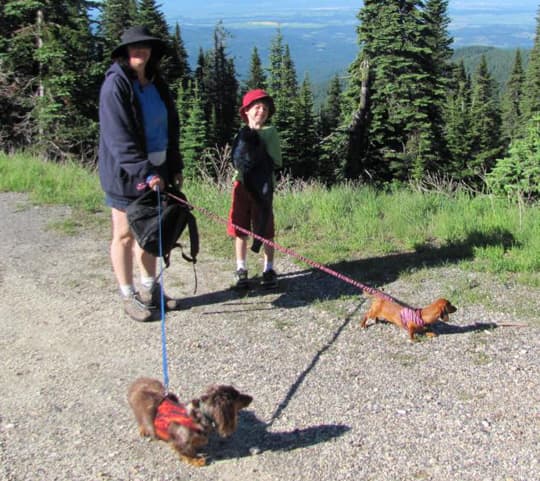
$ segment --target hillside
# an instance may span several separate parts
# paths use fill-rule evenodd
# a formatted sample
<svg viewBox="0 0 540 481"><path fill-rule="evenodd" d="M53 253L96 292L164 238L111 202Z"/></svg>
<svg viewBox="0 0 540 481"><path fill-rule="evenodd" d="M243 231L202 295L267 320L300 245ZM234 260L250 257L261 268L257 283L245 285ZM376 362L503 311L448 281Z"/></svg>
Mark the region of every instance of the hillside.
<svg viewBox="0 0 540 481"><path fill-rule="evenodd" d="M236 70L241 79L247 75L250 60L254 45L258 49L263 65L267 64L272 41L280 28L285 43L289 45L299 80L308 75L314 86L315 92L324 91L330 78L337 74L345 75L348 67L357 55L358 50L356 26L352 21L349 25L331 23L325 24L321 23L275 24L271 25L254 22L249 28L233 22L231 27L224 25L230 36L227 42L229 55L234 58ZM511 47L477 46L455 46L454 58L458 60L463 59L468 72L474 72L482 54L486 55L489 67L495 79L500 85L504 85L512 68L516 49L521 48L525 66L530 48L517 45ZM196 61L200 48L207 50L212 48L212 31L216 25L202 24L188 24L181 27L182 35L192 67Z"/></svg>
<svg viewBox="0 0 540 481"><path fill-rule="evenodd" d="M455 50L453 58L457 61L463 60L467 73L474 74L480 62L482 55L485 55L489 69L494 79L498 84L500 88L503 88L512 70L514 63L516 53L516 49L504 49L492 47L480 46L471 46L460 48ZM530 49L521 49L523 67L526 68L528 60Z"/></svg>

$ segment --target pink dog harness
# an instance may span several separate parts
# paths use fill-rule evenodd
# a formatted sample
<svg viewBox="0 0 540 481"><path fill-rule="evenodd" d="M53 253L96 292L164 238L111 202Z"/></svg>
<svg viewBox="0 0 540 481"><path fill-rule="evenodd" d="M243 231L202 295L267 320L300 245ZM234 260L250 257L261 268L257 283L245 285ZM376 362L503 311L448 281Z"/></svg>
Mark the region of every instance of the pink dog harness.
<svg viewBox="0 0 540 481"><path fill-rule="evenodd" d="M417 327L423 327L425 323L424 322L421 316L421 309L415 309L407 307L403 307L400 312L400 316L403 327L406 328L411 324Z"/></svg>

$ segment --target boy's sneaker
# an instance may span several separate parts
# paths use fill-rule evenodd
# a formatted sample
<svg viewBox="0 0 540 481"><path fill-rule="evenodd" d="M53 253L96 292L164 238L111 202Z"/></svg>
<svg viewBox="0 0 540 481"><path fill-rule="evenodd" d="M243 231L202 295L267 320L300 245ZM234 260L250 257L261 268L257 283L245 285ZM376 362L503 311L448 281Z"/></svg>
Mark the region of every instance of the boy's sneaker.
<svg viewBox="0 0 540 481"><path fill-rule="evenodd" d="M240 268L235 272L234 276L235 282L235 286L233 286L237 289L245 289L249 287L248 280L248 271L245 269Z"/></svg>
<svg viewBox="0 0 540 481"><path fill-rule="evenodd" d="M124 309L125 313L134 320L140 322L147 322L152 320L153 315L151 309L142 301L137 293L130 296L123 297L123 301Z"/></svg>
<svg viewBox="0 0 540 481"><path fill-rule="evenodd" d="M262 275L261 286L268 289L272 289L276 288L278 284L277 280L277 276L276 272L272 269L270 269L262 273Z"/></svg>

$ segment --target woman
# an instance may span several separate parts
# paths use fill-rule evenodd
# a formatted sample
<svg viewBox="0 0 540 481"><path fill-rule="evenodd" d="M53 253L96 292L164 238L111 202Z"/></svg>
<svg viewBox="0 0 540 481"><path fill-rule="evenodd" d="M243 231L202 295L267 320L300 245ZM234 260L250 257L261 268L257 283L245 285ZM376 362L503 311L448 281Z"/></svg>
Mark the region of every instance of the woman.
<svg viewBox="0 0 540 481"><path fill-rule="evenodd" d="M183 164L179 151L179 121L173 98L166 84L159 73L159 62L166 50L165 41L153 36L145 26L134 26L125 31L121 38L121 43L112 53L113 63L106 73L101 89L99 105L100 131L99 154L99 173L107 204L112 210L112 237L110 253L113 269L119 286L125 312L134 320L144 322L152 319L154 310L160 308L160 287L156 280L156 258L139 247L129 227L126 212L126 207L148 188L164 190L169 184L174 184L177 189L181 189ZM136 289L133 280L133 257L140 271L140 291ZM177 308L177 300L164 296L167 310Z"/></svg>

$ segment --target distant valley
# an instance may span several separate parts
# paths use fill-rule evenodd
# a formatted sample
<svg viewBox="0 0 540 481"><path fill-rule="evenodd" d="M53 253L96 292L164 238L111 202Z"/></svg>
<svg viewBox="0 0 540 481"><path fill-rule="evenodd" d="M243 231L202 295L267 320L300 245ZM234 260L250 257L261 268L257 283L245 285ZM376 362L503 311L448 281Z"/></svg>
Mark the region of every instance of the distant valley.
<svg viewBox="0 0 540 481"><path fill-rule="evenodd" d="M193 67L196 62L200 48L207 50L212 47L212 33L218 21L222 20L224 27L231 35L227 42L228 52L235 60L236 69L241 79L247 75L253 46L257 46L263 65L267 65L271 43L280 28L285 43L289 45L300 81L307 73L314 85L323 85L335 74L344 74L358 52L357 35L356 30L358 23L356 16L358 9L306 9L300 12L285 11L280 14L274 13L270 15L261 12L250 15L229 13L226 17L208 16L201 18L188 18L174 13L170 8L166 13L168 23L172 27L179 21L182 36ZM452 20L449 31L455 41L453 47L457 51L466 46L479 45L508 50L532 48L536 24L530 7L512 7L512 13L498 11L486 12L482 10L465 8L450 11Z"/></svg>

